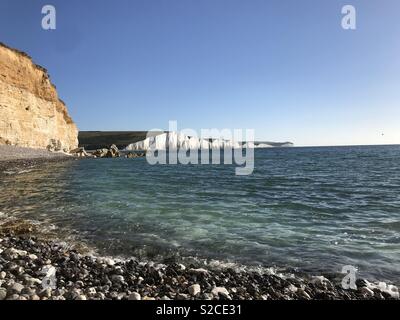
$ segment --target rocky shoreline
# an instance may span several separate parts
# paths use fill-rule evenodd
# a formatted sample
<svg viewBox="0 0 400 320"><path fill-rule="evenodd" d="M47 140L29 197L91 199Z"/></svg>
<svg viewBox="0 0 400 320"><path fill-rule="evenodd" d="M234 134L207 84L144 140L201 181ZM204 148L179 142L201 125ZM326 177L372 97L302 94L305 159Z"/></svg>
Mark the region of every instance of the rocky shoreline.
<svg viewBox="0 0 400 320"><path fill-rule="evenodd" d="M22 221L5 222L0 213L0 300L251 300L370 300L399 299L399 292L397 287L383 283L373 284L361 279L356 281L357 290L346 290L342 288L341 281L344 275L312 275L293 271L277 272L271 269L260 271L237 269L225 267L221 268L214 268L201 264L158 263L140 261L136 258L126 259L103 257L96 254L90 254L84 245L66 243L55 237L44 236L39 226ZM75 160L71 155L29 159L17 159L10 161L0 161L0 172L17 168L22 169L30 166L45 164L49 161L60 161Z"/></svg>
<svg viewBox="0 0 400 320"><path fill-rule="evenodd" d="M46 163L52 162L69 161L74 160L78 157L59 152L51 152L47 150L28 148L12 146L0 145L0 174L9 170L14 171L18 171L25 170L34 166L39 166L46 165Z"/></svg>
<svg viewBox="0 0 400 320"><path fill-rule="evenodd" d="M80 158L118 158L123 157L131 159L136 158L141 158L146 156L146 152L126 152L119 150L117 146L114 144L109 147L110 148L105 148L99 149L92 151L86 151L84 147L80 147L71 151L70 153L74 156Z"/></svg>
<svg viewBox="0 0 400 320"><path fill-rule="evenodd" d="M151 262L141 262L136 259L121 259L97 256L83 252L62 241L41 239L31 235L33 230L25 226L25 228L2 228L0 235L0 300L251 300L369 300L398 299L398 289L393 286L373 286L366 280L357 280L358 290L344 290L335 277L313 276L290 273L284 274L272 272L240 271L229 268L212 269L194 265L185 265L176 263L166 264L159 264Z"/></svg>
<svg viewBox="0 0 400 320"><path fill-rule="evenodd" d="M0 146L0 174L9 170L18 172L36 166L41 166L51 162L55 162L77 160L88 158L118 158L123 157L131 159L146 157L146 152L126 152L120 151L114 144L108 149L106 148L93 151L87 151L83 148L79 148L72 150L69 154L58 152L51 152L46 150L38 149L26 148L11 146Z"/></svg>

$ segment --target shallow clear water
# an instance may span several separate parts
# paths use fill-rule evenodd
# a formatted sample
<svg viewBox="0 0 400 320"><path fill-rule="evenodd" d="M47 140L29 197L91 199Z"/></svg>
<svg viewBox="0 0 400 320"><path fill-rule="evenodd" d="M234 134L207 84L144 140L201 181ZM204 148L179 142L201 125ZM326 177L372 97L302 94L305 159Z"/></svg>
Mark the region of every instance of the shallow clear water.
<svg viewBox="0 0 400 320"><path fill-rule="evenodd" d="M344 264L358 267L362 276L383 280L399 280L400 270L400 146L297 148L256 150L254 175L235 177L233 166L196 166L168 165L150 166L145 159L99 159L48 164L45 169L35 168L29 172L0 176L0 212L53 224L71 230L106 254L165 256L175 253L182 255L236 262L246 264L301 268L308 271L339 272Z"/></svg>

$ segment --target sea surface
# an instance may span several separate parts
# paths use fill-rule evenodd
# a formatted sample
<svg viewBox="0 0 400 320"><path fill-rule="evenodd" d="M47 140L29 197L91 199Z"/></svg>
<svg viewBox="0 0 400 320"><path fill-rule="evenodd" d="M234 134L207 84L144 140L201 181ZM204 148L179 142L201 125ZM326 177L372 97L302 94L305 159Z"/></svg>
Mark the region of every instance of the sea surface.
<svg viewBox="0 0 400 320"><path fill-rule="evenodd" d="M96 159L50 163L44 167L35 167L19 172L8 172L0 176L0 218L17 217L39 222L44 226L53 226L89 243L104 254L142 257L153 259L188 257L237 263L243 265L288 267L310 272L340 272L343 266L350 265L358 268L360 276L380 280L398 281L400 277L400 146L363 146L358 147L283 148L255 150L255 170L251 176L235 176L235 165L149 165L145 159Z"/></svg>

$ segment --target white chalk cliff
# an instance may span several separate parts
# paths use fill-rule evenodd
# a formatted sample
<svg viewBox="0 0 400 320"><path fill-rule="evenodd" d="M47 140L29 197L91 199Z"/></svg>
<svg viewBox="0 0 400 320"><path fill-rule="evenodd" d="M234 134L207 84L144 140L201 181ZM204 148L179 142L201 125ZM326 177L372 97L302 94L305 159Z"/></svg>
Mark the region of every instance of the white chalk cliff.
<svg viewBox="0 0 400 320"><path fill-rule="evenodd" d="M229 148L236 149L243 148L239 142L234 142L222 139L202 139L195 137L189 137L181 133L173 132L168 133L161 134L154 137L149 137L142 141L130 144L126 148L127 151L146 151L152 149L158 150L179 149L189 150L208 149L218 149Z"/></svg>

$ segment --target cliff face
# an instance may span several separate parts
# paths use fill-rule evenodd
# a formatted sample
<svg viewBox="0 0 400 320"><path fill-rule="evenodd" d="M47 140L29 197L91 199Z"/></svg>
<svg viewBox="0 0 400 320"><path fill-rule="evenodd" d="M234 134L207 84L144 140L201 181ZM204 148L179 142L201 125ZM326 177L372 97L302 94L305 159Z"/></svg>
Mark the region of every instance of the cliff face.
<svg viewBox="0 0 400 320"><path fill-rule="evenodd" d="M43 68L34 64L29 56L24 53L10 48L0 43L0 143L25 147L45 149L60 151L69 151L78 147L78 129L68 114L66 106L58 97L56 89L50 81L47 71Z"/></svg>

